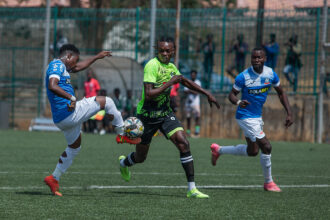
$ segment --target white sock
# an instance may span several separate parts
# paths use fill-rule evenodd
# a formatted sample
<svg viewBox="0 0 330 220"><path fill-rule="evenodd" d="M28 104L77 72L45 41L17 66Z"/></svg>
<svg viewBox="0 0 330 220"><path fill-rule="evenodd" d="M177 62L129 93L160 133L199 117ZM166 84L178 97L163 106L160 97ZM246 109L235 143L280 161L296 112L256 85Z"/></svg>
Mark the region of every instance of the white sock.
<svg viewBox="0 0 330 220"><path fill-rule="evenodd" d="M273 181L271 173L271 154L267 155L262 153L260 155L260 162L263 170L264 180L265 178L265 183L268 183Z"/></svg>
<svg viewBox="0 0 330 220"><path fill-rule="evenodd" d="M61 154L60 158L62 162L63 163L58 162L58 163L52 175L53 175L55 179L59 181L61 175L66 172L66 171L70 166L72 164L73 160L77 154L78 154L81 149L81 147L77 148L72 148L68 147L65 149L66 157L63 157Z"/></svg>
<svg viewBox="0 0 330 220"><path fill-rule="evenodd" d="M219 152L221 154L226 154L237 155L248 156L247 151L247 145L241 144L234 146L221 146Z"/></svg>
<svg viewBox="0 0 330 220"><path fill-rule="evenodd" d="M112 121L112 125L116 126L114 127L119 127L119 128L124 126L124 122L121 113L118 111L116 106L112 99L108 97L106 97L105 110L106 113L114 116L114 119Z"/></svg>
<svg viewBox="0 0 330 220"><path fill-rule="evenodd" d="M61 170L56 166L56 167L53 173L52 174L53 177L58 181L59 181L60 177L62 174Z"/></svg>
<svg viewBox="0 0 330 220"><path fill-rule="evenodd" d="M192 190L192 189L196 188L195 183L196 182L188 182L188 191Z"/></svg>

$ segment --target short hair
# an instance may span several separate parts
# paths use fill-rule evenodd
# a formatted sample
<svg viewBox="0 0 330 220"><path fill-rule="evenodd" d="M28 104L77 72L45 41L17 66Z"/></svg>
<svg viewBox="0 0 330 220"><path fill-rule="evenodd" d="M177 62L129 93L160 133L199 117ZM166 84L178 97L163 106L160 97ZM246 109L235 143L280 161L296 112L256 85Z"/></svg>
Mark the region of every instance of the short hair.
<svg viewBox="0 0 330 220"><path fill-rule="evenodd" d="M256 51L263 51L264 55L266 55L266 52L264 48L262 47L255 47L252 51L252 53L251 54Z"/></svg>
<svg viewBox="0 0 330 220"><path fill-rule="evenodd" d="M190 73L192 74L193 73L197 73L195 74L199 73L197 71L193 69L193 71L192 69Z"/></svg>
<svg viewBox="0 0 330 220"><path fill-rule="evenodd" d="M173 43L174 48L176 48L175 42L173 38L168 36L162 36L157 40L156 49L158 49L158 42L164 42Z"/></svg>
<svg viewBox="0 0 330 220"><path fill-rule="evenodd" d="M60 48L59 53L61 55L65 53L66 52L71 52L78 55L80 54L80 52L78 48L72 44L66 44L64 45Z"/></svg>
<svg viewBox="0 0 330 220"><path fill-rule="evenodd" d="M114 91L114 93L120 93L120 89L119 88L115 88Z"/></svg>

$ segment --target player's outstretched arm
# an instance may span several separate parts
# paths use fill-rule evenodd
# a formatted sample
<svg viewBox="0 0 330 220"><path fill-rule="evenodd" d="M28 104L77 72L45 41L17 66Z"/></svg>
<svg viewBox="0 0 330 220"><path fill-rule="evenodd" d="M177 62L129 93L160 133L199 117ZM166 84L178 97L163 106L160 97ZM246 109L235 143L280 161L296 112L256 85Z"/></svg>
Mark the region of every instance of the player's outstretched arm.
<svg viewBox="0 0 330 220"><path fill-rule="evenodd" d="M191 80L188 79L184 77L182 77L182 82L181 80L182 85L183 85L191 90L192 90L205 95L208 99L208 101L211 107L213 102L219 110L220 106L220 105L212 94L195 83Z"/></svg>
<svg viewBox="0 0 330 220"><path fill-rule="evenodd" d="M112 56L111 51L103 51L88 59L82 61L78 63L77 64L73 69L72 71L74 72L78 72L85 69L95 62L95 61L99 59L103 59L104 57L108 57Z"/></svg>
<svg viewBox="0 0 330 220"><path fill-rule="evenodd" d="M275 89L277 93L281 103L285 109L287 113L286 119L285 122L285 127L287 128L293 124L293 121L291 108L286 94L281 86L280 85L276 87L273 88Z"/></svg>
<svg viewBox="0 0 330 220"><path fill-rule="evenodd" d="M160 87L156 88L153 87L155 86L151 83L144 83L145 98L148 100L156 97L162 93L168 88L173 85L177 83L180 83L183 77L181 76L183 75L174 75L170 80Z"/></svg>

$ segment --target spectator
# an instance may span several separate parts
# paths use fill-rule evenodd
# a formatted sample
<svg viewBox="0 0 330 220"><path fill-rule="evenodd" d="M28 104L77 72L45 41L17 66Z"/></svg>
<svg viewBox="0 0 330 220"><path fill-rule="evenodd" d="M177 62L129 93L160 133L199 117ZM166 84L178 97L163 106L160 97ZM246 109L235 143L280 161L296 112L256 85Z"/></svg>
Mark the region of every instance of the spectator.
<svg viewBox="0 0 330 220"><path fill-rule="evenodd" d="M234 64L231 65L227 70L228 74L234 78L245 69L245 58L248 51L249 50L248 45L245 41L244 43L244 35L242 34L238 34L237 37L237 41L233 41L228 52L229 53L235 52L235 55ZM234 68L237 72L237 74L234 74L233 72Z"/></svg>
<svg viewBox="0 0 330 220"><path fill-rule="evenodd" d="M84 83L84 94L85 98L93 97L98 95L98 91L100 90L100 86L98 81L93 77L93 72L90 68L87 72L87 79ZM96 121L92 119L90 119L83 123L83 128L84 132L92 132L96 133L98 132L97 130Z"/></svg>
<svg viewBox="0 0 330 220"><path fill-rule="evenodd" d="M124 106L123 107L123 102L122 98L120 94L121 93L119 88L115 88L113 92L114 92L114 95L113 100L119 112L120 110L121 114L123 114Z"/></svg>
<svg viewBox="0 0 330 220"><path fill-rule="evenodd" d="M207 37L207 42L206 42L202 45L202 49L204 54L204 76L205 88L209 89L211 78L211 76L213 72L214 59L215 45L213 42L213 36L212 34L208 34Z"/></svg>
<svg viewBox="0 0 330 220"><path fill-rule="evenodd" d="M125 101L125 105L124 109L125 115L123 116L124 120L129 117L134 115L134 110L135 112L134 105L132 95L132 90L127 90L127 95Z"/></svg>
<svg viewBox="0 0 330 220"><path fill-rule="evenodd" d="M298 42L298 35L294 34L290 37L289 41L285 44L288 48L286 57L285 62L285 66L283 71L286 78L289 82L292 87L293 85L293 89L294 93L297 89L298 79L298 74L302 66L301 60L300 59L302 48L301 44L299 43ZM290 75L291 72L293 75L293 79Z"/></svg>
<svg viewBox="0 0 330 220"><path fill-rule="evenodd" d="M64 45L69 43L68 39L63 35L62 31L58 31L56 35L56 39L54 44L52 44L50 45L50 49L53 54L54 57L58 57L59 55L59 49ZM55 43L55 48L54 49L54 45Z"/></svg>
<svg viewBox="0 0 330 220"><path fill-rule="evenodd" d="M275 69L277 62L277 58L279 51L279 46L277 42L276 41L276 34L272 33L270 35L270 40L268 44L264 45L264 48L266 52L267 61L266 59L265 65L275 70Z"/></svg>
<svg viewBox="0 0 330 220"><path fill-rule="evenodd" d="M180 85L181 84L177 83L173 85L170 92L170 106L173 112L176 113L179 106L179 99L178 92Z"/></svg>
<svg viewBox="0 0 330 220"><path fill-rule="evenodd" d="M185 87L184 90L187 95L187 97L185 103L185 110L187 122L187 128L186 132L190 137L191 133L191 117L194 117L195 121L195 128L194 133L196 137L199 136L200 132L200 98L199 93L196 92ZM201 86L201 82L197 79L197 72L196 70L192 70L190 76L191 74L191 80L199 86Z"/></svg>

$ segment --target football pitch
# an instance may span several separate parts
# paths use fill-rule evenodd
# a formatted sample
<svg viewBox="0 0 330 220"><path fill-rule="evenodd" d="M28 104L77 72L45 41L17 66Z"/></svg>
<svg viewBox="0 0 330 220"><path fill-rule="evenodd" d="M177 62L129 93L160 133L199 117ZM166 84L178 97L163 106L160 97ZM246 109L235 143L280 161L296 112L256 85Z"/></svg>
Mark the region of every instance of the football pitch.
<svg viewBox="0 0 330 220"><path fill-rule="evenodd" d="M279 193L265 192L262 187L263 178L258 156L253 158L227 155L219 158L217 166L213 167L210 162L210 143L216 142L222 145L244 143L242 140L189 139L195 166L195 181L201 192L208 194L211 198L204 200L186 198L186 178L180 163L179 153L173 144L161 136L154 138L146 162L131 167L132 177L130 182L123 181L119 173L118 157L129 153L134 150L134 145L116 145L114 135L100 135L83 134L82 150L66 173L61 178L60 187L63 197L52 196L49 189L43 182L43 178L53 171L60 155L66 147L65 139L62 133L11 131L0 131L0 219L330 219L330 144L297 143L291 142L273 142L272 161L273 178L283 191Z"/></svg>

